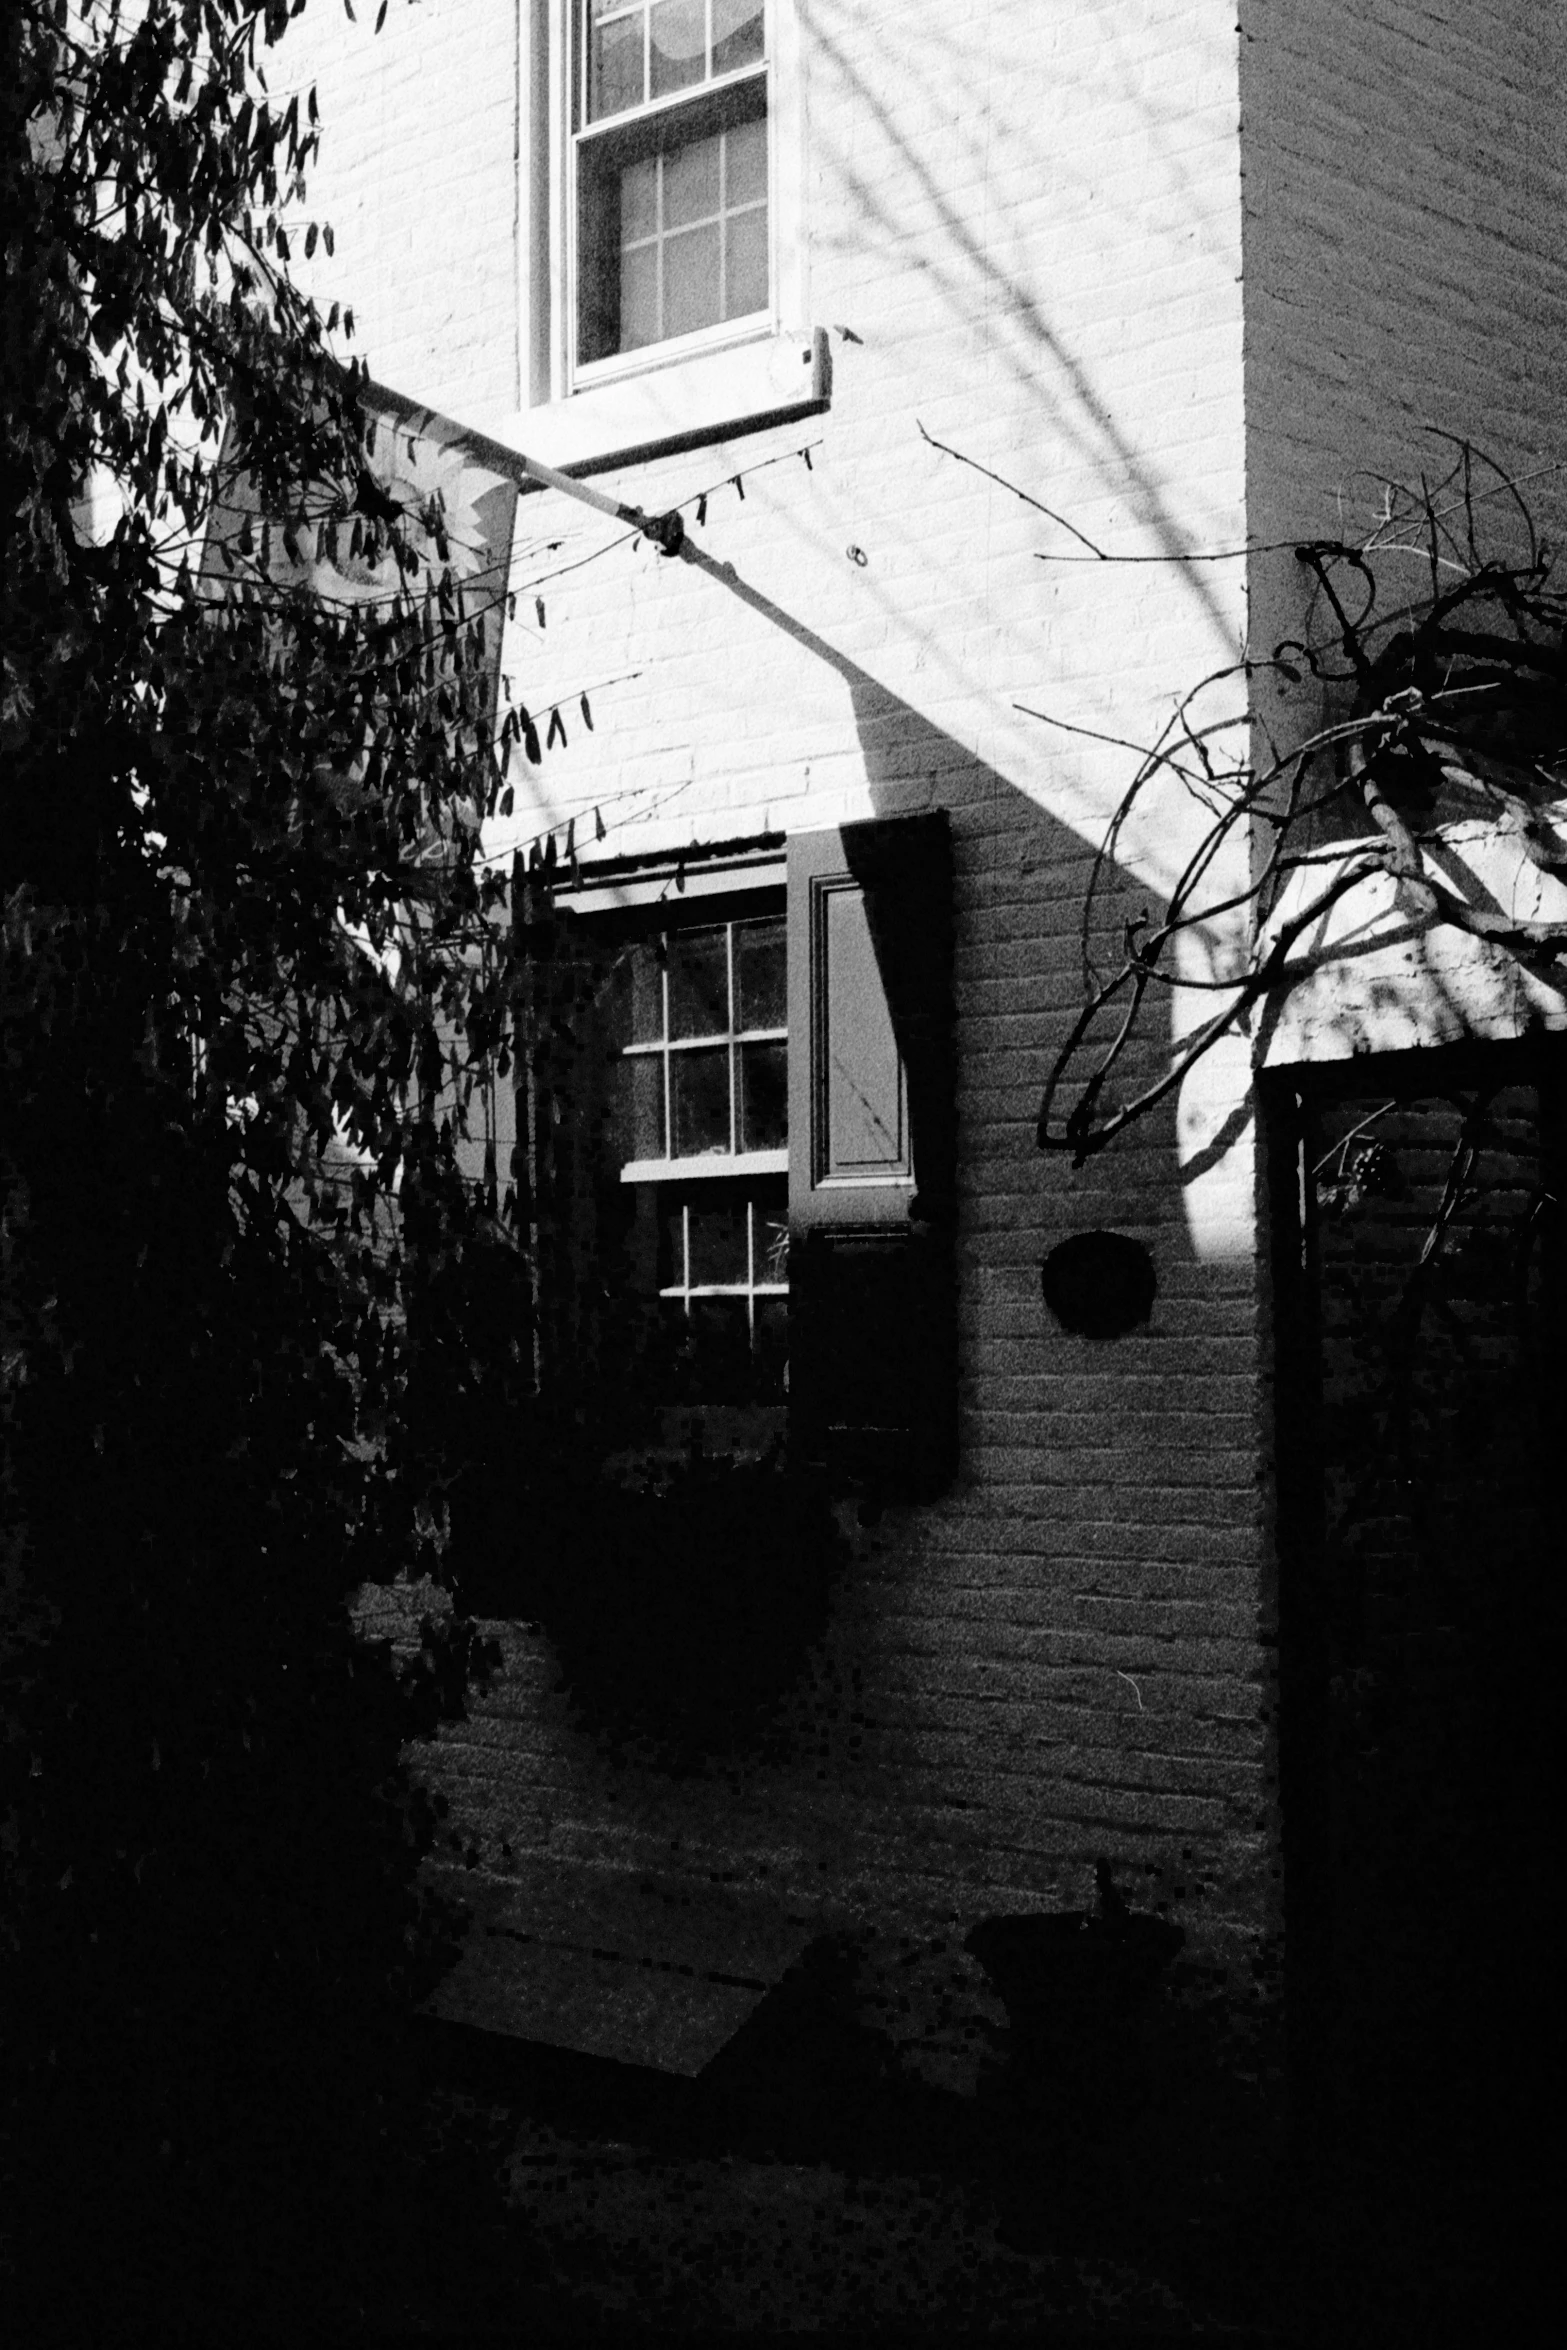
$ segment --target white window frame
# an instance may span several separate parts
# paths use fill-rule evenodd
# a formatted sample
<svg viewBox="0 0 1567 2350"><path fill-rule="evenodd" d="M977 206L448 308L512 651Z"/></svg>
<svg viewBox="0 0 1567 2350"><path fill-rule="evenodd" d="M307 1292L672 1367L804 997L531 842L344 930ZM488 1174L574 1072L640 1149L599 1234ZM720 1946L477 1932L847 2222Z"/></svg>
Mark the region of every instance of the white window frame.
<svg viewBox="0 0 1567 2350"><path fill-rule="evenodd" d="M765 312L582 365L576 358L575 140L572 49L581 0L519 0L519 204L517 224L520 413L513 428L531 454L579 471L820 409L828 403L829 369L825 335L809 323L806 223L806 107L797 0L765 0L769 193L770 303Z"/></svg>

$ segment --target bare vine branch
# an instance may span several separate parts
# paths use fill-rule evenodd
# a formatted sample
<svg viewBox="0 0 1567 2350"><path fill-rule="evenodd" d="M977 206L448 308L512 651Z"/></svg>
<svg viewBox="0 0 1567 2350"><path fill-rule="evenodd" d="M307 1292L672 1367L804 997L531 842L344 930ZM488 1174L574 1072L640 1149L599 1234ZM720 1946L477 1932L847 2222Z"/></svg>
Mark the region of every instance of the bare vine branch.
<svg viewBox="0 0 1567 2350"><path fill-rule="evenodd" d="M1054 729L1128 749L1139 761L1091 862L1081 909L1083 1004L1049 1070L1038 1119L1038 1144L1085 1162L1168 1096L1211 1049L1333 954L1320 946L1305 963L1292 955L1300 939L1348 891L1379 874L1393 883L1406 916L1425 927L1448 926L1538 972L1567 976L1567 920L1522 917L1468 893L1438 866L1445 823L1475 818L1510 836L1533 867L1552 881L1567 877L1567 600L1519 482L1469 442L1446 435L1454 460L1440 479L1380 484L1379 511L1366 538L1301 542L1292 551L1313 584L1322 624L1314 635L1280 644L1271 658L1215 670L1183 697L1155 742L1142 746L1019 702L1015 707ZM1131 818L1155 784L1180 789L1208 818L1158 917L1149 908L1110 924L1105 899ZM1324 715L1304 739L1257 754L1250 706L1206 719L1204 698L1266 673L1321 691ZM1178 1042L1156 1075L1119 1100L1116 1084L1145 1035L1154 984L1221 994L1223 1004ZM1213 559L1260 549L1220 550L1209 558L1112 556L1024 491L926 434L930 444L993 479L1073 534L1097 561ZM1323 888L1280 920L1281 891L1318 864L1329 872ZM1414 597L1388 592L1389 560L1420 558L1425 585ZM1266 846L1236 884L1233 852L1239 840ZM1220 931L1239 931L1228 968L1213 968ZM1119 954L1103 965L1105 934L1120 935Z"/></svg>

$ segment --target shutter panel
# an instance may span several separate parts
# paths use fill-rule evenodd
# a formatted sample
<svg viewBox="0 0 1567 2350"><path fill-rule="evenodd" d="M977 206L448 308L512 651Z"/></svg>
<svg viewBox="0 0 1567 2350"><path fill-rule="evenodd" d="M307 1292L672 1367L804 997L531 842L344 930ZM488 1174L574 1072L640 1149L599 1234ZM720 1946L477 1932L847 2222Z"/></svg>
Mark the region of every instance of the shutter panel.
<svg viewBox="0 0 1567 2350"><path fill-rule="evenodd" d="M802 1458L891 1494L928 1495L947 1480L955 1460L954 1207L950 846L945 817L932 816L857 825L794 837L788 847L790 1091L790 1397L792 1449Z"/></svg>
<svg viewBox="0 0 1567 2350"><path fill-rule="evenodd" d="M600 1376L606 1299L607 1217L619 1206L608 1129L617 1044L608 999L613 973L613 953L579 918L556 907L546 886L526 892L519 929L528 978L519 1041L519 1138L515 1156L522 1228L534 1260L540 1382L551 1407L568 1415L584 1413Z"/></svg>

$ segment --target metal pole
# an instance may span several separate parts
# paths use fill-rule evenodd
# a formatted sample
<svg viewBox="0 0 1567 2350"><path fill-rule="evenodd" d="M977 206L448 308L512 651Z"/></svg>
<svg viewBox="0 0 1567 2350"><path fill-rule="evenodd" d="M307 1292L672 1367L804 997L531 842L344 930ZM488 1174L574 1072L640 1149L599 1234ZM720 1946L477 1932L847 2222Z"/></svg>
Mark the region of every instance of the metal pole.
<svg viewBox="0 0 1567 2350"><path fill-rule="evenodd" d="M677 509L652 518L638 507L621 502L536 459L517 453L514 461L528 478L577 500L611 517L633 526L658 544L664 553L671 555L677 552L684 538L684 524Z"/></svg>
<svg viewBox="0 0 1567 2350"><path fill-rule="evenodd" d="M653 541L667 556L678 553L686 538L683 520L677 509L652 517L635 505L624 503L547 464L508 447L366 377L360 385L361 395L399 414L405 420L403 429L423 430L436 425L495 471L549 488L632 527Z"/></svg>

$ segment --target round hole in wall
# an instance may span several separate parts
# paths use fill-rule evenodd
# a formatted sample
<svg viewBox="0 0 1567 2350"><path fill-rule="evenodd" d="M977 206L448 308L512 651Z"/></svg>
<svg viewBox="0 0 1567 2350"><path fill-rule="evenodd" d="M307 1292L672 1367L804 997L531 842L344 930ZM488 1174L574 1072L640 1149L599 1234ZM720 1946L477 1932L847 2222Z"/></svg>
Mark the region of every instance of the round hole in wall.
<svg viewBox="0 0 1567 2350"><path fill-rule="evenodd" d="M1158 1287L1149 1250L1129 1236L1103 1229L1070 1236L1051 1250L1042 1263L1041 1282L1045 1303L1062 1326L1072 1333L1098 1339L1119 1337L1148 1321Z"/></svg>

